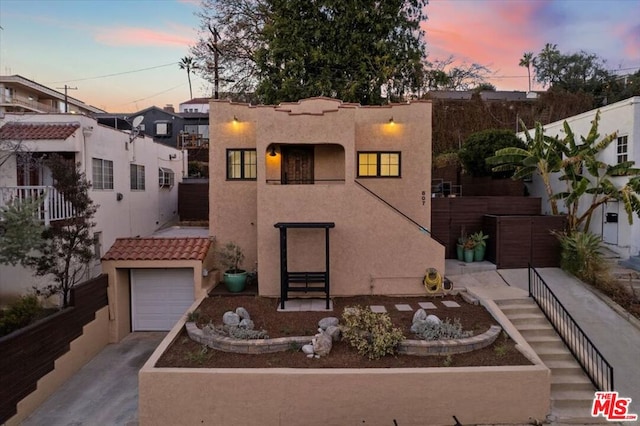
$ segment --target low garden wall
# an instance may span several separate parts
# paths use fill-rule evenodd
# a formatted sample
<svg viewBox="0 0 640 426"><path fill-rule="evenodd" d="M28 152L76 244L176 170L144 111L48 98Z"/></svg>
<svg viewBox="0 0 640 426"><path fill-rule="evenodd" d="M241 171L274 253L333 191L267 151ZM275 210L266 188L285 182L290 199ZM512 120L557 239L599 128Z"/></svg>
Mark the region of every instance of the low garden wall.
<svg viewBox="0 0 640 426"><path fill-rule="evenodd" d="M0 424L17 425L25 418L65 381L108 344L108 313L106 292L108 281L106 274L78 285L71 290L71 307L56 313L24 328L0 338L0 409Z"/></svg>
<svg viewBox="0 0 640 426"><path fill-rule="evenodd" d="M139 425L170 424L211 424L264 425L303 424L311 426L333 424L395 424L402 425L453 424L453 414L464 424L527 423L533 418L544 419L549 410L550 392L550 371L541 363L523 366L373 369L261 369L155 368L156 363L162 354L178 335L185 324L186 318L176 325L139 372ZM202 300L197 300L191 308L196 309Z"/></svg>

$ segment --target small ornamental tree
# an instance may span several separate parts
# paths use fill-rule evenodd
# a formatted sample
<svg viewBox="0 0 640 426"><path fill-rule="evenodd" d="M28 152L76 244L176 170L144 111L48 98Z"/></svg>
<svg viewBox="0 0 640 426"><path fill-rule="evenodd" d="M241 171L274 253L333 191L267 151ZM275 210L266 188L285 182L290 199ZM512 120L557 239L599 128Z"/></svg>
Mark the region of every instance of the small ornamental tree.
<svg viewBox="0 0 640 426"><path fill-rule="evenodd" d="M15 200L11 201L7 205L0 207L0 264L8 264L14 266L22 262L31 254L32 250L40 245L42 241L42 233L44 228L37 215L42 202L42 198L33 198L35 199Z"/></svg>
<svg viewBox="0 0 640 426"><path fill-rule="evenodd" d="M36 288L37 293L47 296L60 295L63 308L68 306L70 291L76 284L82 280L88 266L94 255L93 250L93 238L91 230L94 225L93 220L97 207L90 198L88 193L90 185L77 164L75 167L61 157L53 155L45 163L51 170L55 188L63 195L65 200L71 204L74 212L73 217L52 225L44 230L42 243L38 247L38 255L28 257L24 263L32 267L39 276L53 275L54 282L42 288Z"/></svg>

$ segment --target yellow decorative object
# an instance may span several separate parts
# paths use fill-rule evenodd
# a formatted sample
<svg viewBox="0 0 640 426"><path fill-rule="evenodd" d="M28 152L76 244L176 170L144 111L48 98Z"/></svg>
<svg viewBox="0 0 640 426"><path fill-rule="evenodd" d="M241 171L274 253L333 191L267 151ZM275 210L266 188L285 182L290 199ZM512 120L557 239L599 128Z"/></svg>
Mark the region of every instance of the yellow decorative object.
<svg viewBox="0 0 640 426"><path fill-rule="evenodd" d="M442 278L439 272L434 268L428 268L424 277L423 282L426 291L430 294L434 294L440 292L442 289Z"/></svg>

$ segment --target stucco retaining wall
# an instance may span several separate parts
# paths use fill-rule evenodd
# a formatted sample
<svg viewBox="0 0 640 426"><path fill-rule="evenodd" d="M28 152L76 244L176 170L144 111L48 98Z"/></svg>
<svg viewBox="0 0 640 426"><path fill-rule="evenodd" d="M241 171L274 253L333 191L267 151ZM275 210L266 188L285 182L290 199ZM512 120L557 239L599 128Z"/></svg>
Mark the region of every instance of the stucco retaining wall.
<svg viewBox="0 0 640 426"><path fill-rule="evenodd" d="M466 367L399 369L235 369L155 368L157 360L177 337L186 321L186 314L164 340L139 372L139 425L173 424L188 425L214 424L227 425L296 425L315 426L357 424L377 424L392 425L394 420L400 425L451 425L453 414L464 424L528 423L531 418L543 419L549 413L551 376L549 369L540 363L526 366ZM191 307L196 309L202 300L197 300Z"/></svg>

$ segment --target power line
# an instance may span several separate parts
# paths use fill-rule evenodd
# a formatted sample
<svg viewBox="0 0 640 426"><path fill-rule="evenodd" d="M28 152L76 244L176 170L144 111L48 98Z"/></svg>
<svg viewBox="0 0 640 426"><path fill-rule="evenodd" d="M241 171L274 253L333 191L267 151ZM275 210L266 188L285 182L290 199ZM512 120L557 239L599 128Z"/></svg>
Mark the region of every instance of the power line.
<svg viewBox="0 0 640 426"><path fill-rule="evenodd" d="M49 84L66 83L82 81L97 79L112 77L122 75L130 74L145 71L151 70L164 67L175 65L178 63L176 61L171 63L165 64L146 68L133 70L105 75L85 78L70 80L57 81L44 83L45 84Z"/></svg>

